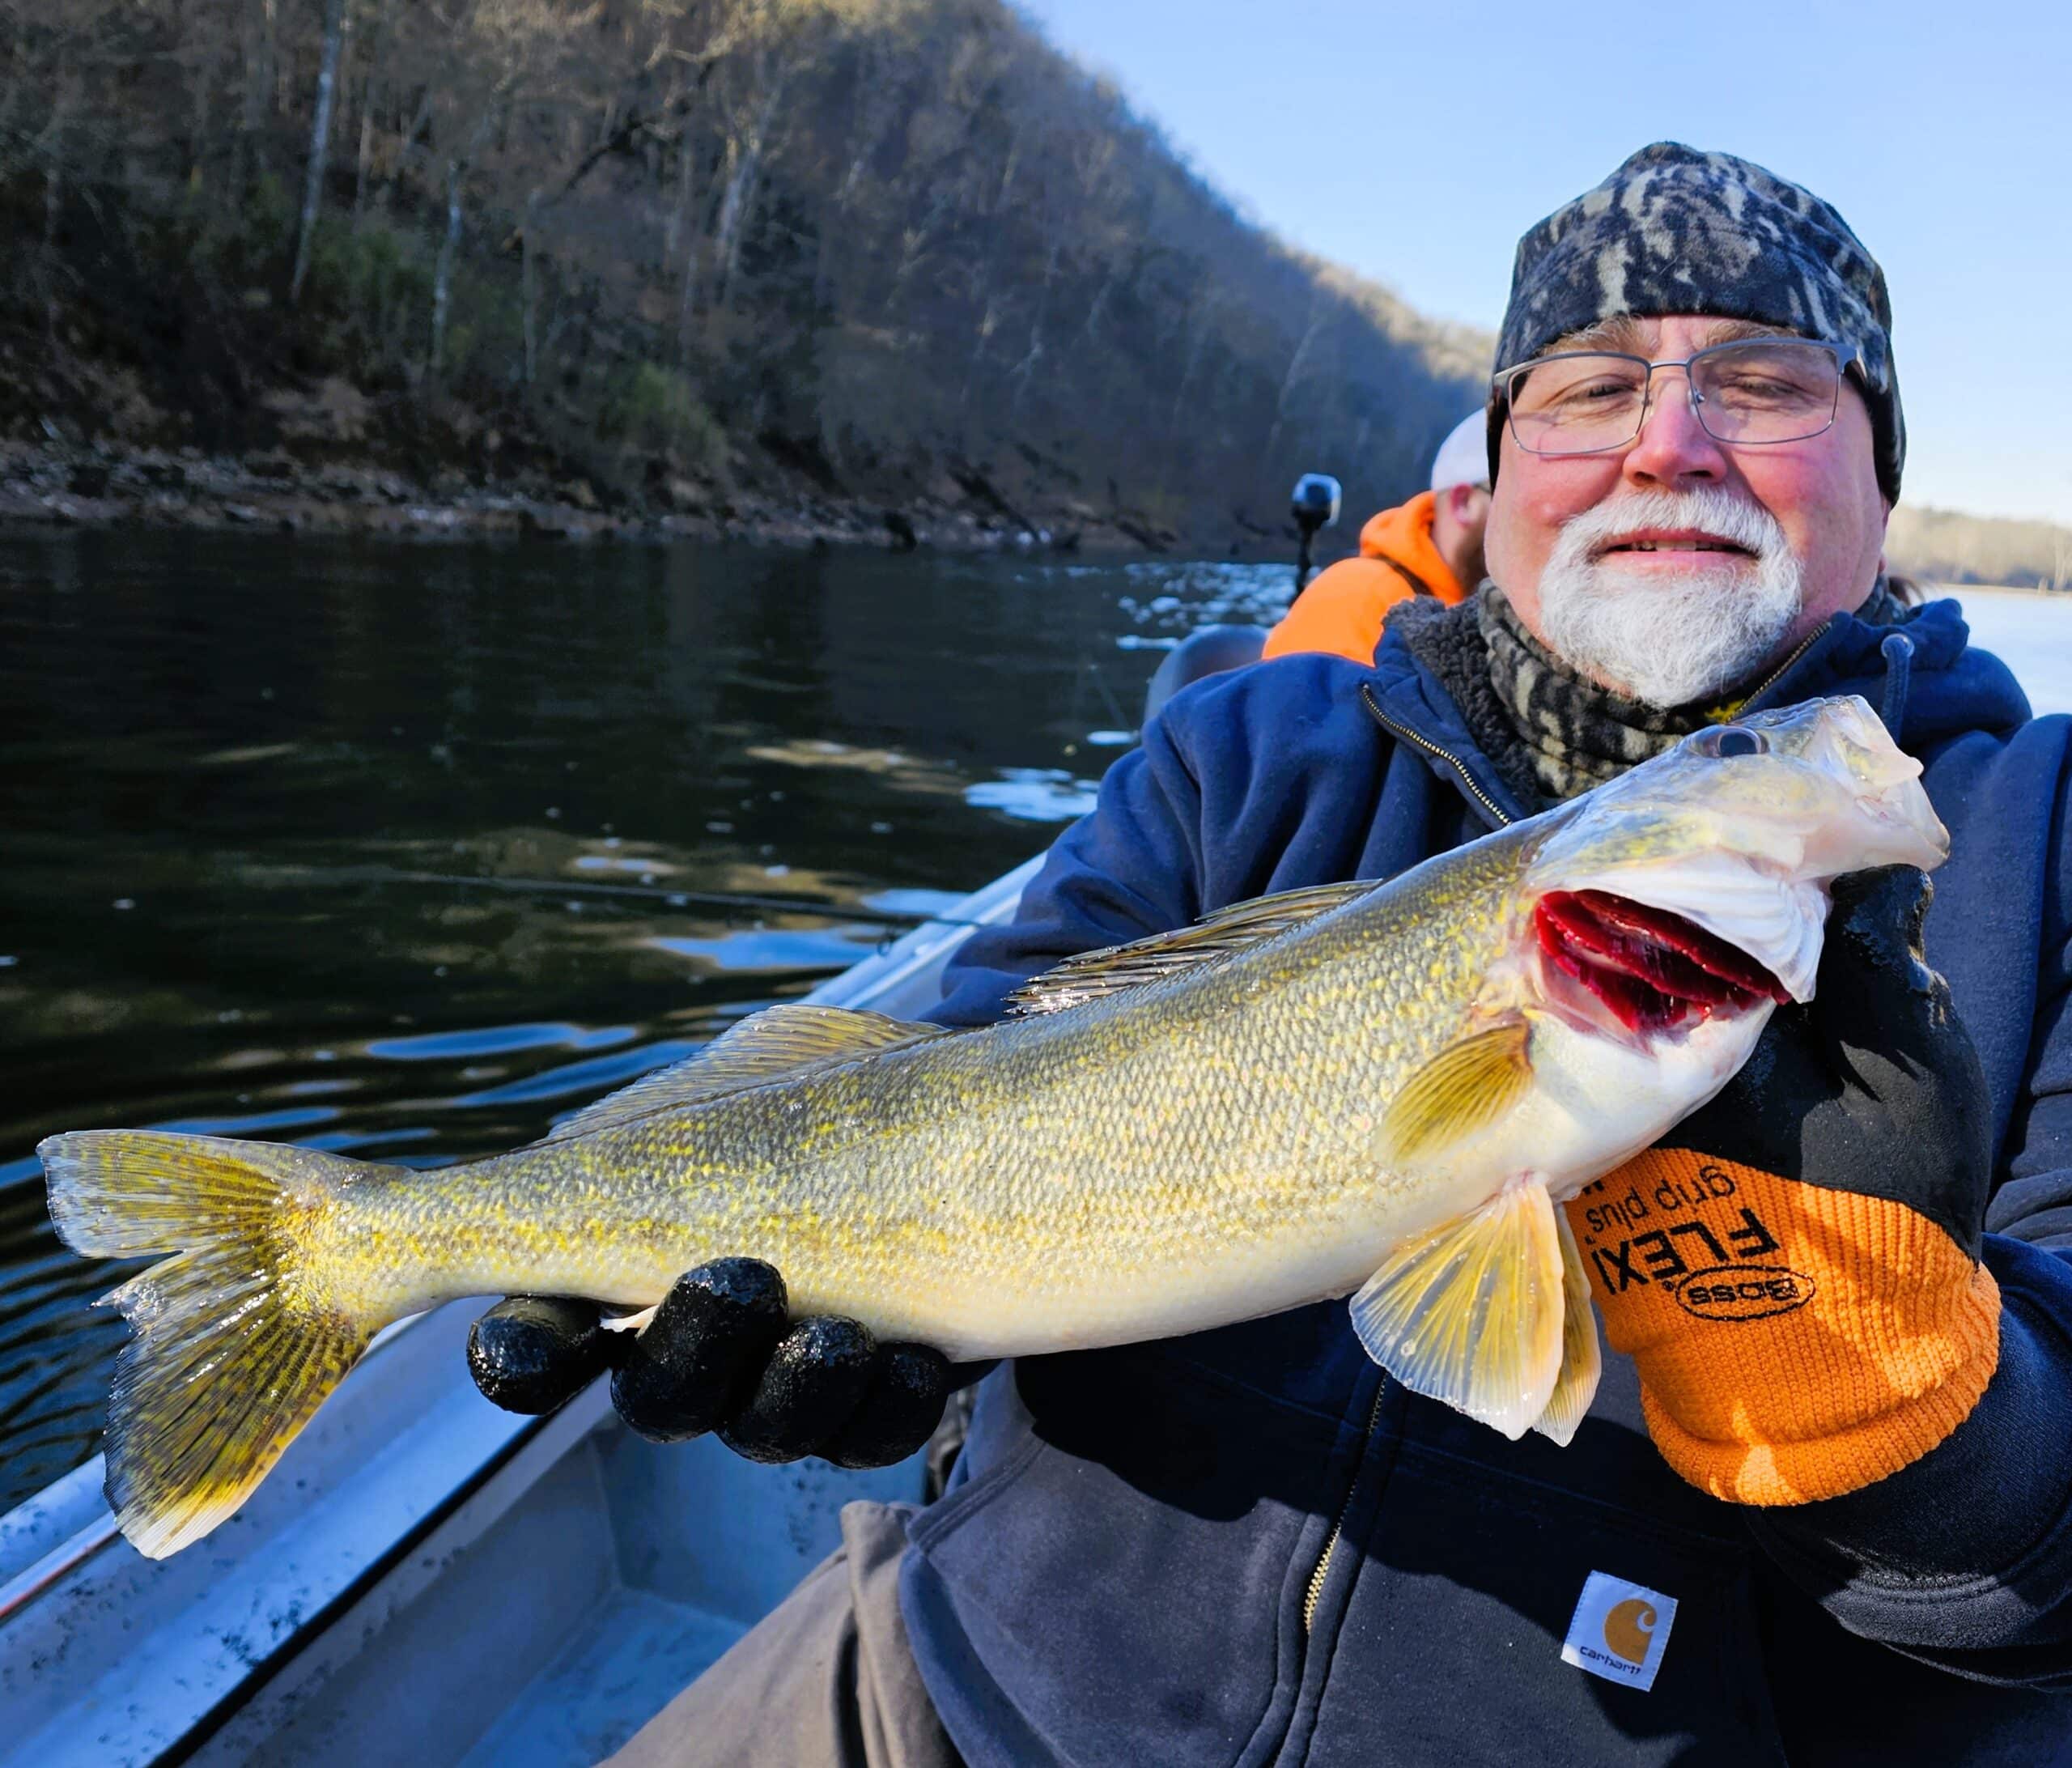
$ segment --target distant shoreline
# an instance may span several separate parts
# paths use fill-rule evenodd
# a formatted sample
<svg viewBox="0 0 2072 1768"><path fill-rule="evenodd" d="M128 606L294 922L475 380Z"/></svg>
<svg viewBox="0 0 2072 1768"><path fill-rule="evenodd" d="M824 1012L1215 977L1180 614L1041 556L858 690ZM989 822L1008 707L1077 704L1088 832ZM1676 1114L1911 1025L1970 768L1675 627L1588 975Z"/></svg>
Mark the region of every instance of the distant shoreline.
<svg viewBox="0 0 2072 1768"><path fill-rule="evenodd" d="M1015 508L975 473L963 502L923 497L902 506L833 494L678 487L673 508L658 509L609 499L580 476L558 480L538 474L504 482L423 482L373 461L306 462L281 451L252 457L101 444L42 445L0 440L0 534L75 528L253 531L323 537L358 536L425 544L521 539L578 544L740 543L802 551L841 548L966 555L1073 555L1279 563L1293 559L1295 538L1248 527L1225 538L1174 533L1127 509L1098 512L1086 505ZM2065 594L2040 585L1955 582L1917 578L1928 597L1977 592L2036 597ZM1319 569L1356 550L1358 525L1348 520L1318 538Z"/></svg>
<svg viewBox="0 0 2072 1768"><path fill-rule="evenodd" d="M453 477L431 485L376 462L304 462L282 451L253 457L108 444L41 446L0 440L0 533L70 528L255 531L429 542L521 539L591 544L735 542L810 551L835 546L970 554L1293 557L1293 536L1237 534L1224 554L1204 537L1183 537L1127 509L1012 505L975 471L961 502L923 496L902 505L833 494L677 487L667 508L643 507L601 491L586 478L537 474L506 482L472 483Z"/></svg>

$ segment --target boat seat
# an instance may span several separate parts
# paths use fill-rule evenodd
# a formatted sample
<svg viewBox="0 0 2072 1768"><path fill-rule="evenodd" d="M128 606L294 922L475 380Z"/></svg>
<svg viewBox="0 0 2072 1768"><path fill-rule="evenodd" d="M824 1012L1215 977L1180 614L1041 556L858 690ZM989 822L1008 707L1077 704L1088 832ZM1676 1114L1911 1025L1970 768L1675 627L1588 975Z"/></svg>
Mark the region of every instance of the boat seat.
<svg viewBox="0 0 2072 1768"><path fill-rule="evenodd" d="M1166 656L1151 679L1147 690L1143 720L1147 725L1173 695L1199 679L1259 661L1268 633L1265 627L1232 624L1212 626L1198 629Z"/></svg>

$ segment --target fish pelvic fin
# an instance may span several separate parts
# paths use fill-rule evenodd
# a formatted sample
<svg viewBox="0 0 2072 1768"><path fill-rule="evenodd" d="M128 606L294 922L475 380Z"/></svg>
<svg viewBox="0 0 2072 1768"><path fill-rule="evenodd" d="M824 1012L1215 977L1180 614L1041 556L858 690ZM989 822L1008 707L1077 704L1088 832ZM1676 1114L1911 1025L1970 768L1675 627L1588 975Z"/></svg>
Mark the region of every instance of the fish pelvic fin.
<svg viewBox="0 0 2072 1768"><path fill-rule="evenodd" d="M62 1239L80 1254L113 1258L172 1252L103 1298L121 1309L132 1334L117 1357L106 1438L106 1497L124 1534L146 1557L162 1559L205 1536L237 1510L362 1354L382 1320L350 1317L321 1285L305 1226L363 1166L309 1149L156 1132L117 1130L59 1134L40 1144L51 1215Z"/></svg>
<svg viewBox="0 0 2072 1768"><path fill-rule="evenodd" d="M1508 1187L1474 1211L1396 1248L1351 1301L1351 1322L1366 1353L1405 1388L1444 1402L1517 1440L1548 1409L1563 1363L1565 1310L1563 1260L1554 1210L1544 1182L1536 1179Z"/></svg>
<svg viewBox="0 0 2072 1768"><path fill-rule="evenodd" d="M1562 1447L1569 1446L1594 1397L1602 1371L1601 1350L1586 1273L1565 1211L1554 1210L1563 1270L1564 1320L1560 1371L1548 1405L1531 1427Z"/></svg>
<svg viewBox="0 0 2072 1768"><path fill-rule="evenodd" d="M1395 1094L1382 1116L1378 1152L1385 1167L1400 1168L1435 1156L1462 1139L1495 1123L1521 1102L1532 1082L1529 1026L1522 1016L1509 1014L1449 1046L1422 1069Z"/></svg>

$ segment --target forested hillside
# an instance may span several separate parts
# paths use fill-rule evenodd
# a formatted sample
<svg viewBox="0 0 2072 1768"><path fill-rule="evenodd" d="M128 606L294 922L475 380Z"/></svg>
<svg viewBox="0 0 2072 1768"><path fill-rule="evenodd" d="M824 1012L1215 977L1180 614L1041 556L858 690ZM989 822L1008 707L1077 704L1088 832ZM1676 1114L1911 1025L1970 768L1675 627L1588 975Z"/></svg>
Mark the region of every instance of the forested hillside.
<svg viewBox="0 0 2072 1768"><path fill-rule="evenodd" d="M1216 549L1280 527L1287 485L1304 468L1337 471L1357 512L1413 489L1437 437L1477 400L1488 339L1420 318L1386 291L1294 253L1232 210L1111 88L1068 62L999 0L0 0L0 436L23 450L71 450L71 491L90 498L108 489L99 459L146 446L168 451L175 480L230 470L308 479L319 468L378 467L393 488L547 485L575 500L705 517L786 495L810 504Z"/></svg>

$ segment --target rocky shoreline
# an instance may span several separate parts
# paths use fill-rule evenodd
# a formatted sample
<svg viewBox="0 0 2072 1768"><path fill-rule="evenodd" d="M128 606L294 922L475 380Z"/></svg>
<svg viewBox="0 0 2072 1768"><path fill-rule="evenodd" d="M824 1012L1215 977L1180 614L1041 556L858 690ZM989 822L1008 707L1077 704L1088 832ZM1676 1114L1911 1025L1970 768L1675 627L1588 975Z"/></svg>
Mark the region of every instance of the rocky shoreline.
<svg viewBox="0 0 2072 1768"><path fill-rule="evenodd" d="M386 466L350 461L312 463L280 450L240 456L97 442L42 446L0 440L0 529L127 525L216 531L248 529L316 535L359 535L429 542L519 538L584 543L739 541L790 547L861 546L898 550L1161 553L1180 545L1181 536L1120 511L1104 515L1083 505L1027 512L1011 504L976 470L947 474L940 495L919 496L899 507L806 490L724 492L673 481L660 509L608 498L583 478L556 482L540 475L483 484L452 475L422 482Z"/></svg>

